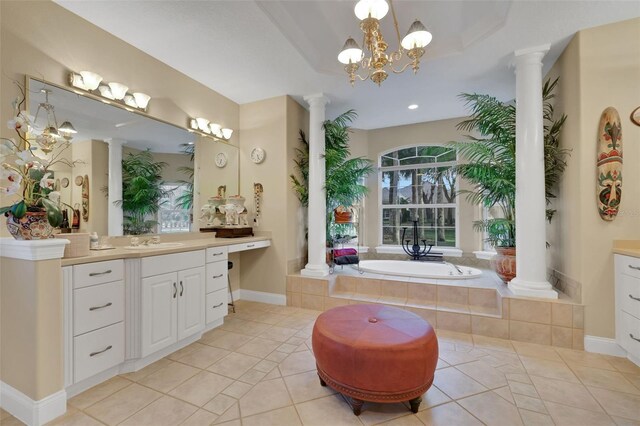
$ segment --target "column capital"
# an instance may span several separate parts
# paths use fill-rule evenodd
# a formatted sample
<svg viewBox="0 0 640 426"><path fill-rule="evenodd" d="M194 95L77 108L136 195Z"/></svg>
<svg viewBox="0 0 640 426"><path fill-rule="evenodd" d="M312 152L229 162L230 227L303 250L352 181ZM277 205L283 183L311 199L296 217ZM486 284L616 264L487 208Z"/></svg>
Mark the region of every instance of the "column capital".
<svg viewBox="0 0 640 426"><path fill-rule="evenodd" d="M545 55L547 54L550 49L550 44L546 44L517 50L514 53L513 65L517 67L518 65L531 64L540 64Z"/></svg>
<svg viewBox="0 0 640 426"><path fill-rule="evenodd" d="M109 146L113 146L115 147L119 146L126 145L127 141L122 139L116 138L108 138L104 140Z"/></svg>
<svg viewBox="0 0 640 426"><path fill-rule="evenodd" d="M328 97L327 97L322 93L316 93L316 94L304 96L303 99L308 103L310 107L319 107L327 105L330 101Z"/></svg>

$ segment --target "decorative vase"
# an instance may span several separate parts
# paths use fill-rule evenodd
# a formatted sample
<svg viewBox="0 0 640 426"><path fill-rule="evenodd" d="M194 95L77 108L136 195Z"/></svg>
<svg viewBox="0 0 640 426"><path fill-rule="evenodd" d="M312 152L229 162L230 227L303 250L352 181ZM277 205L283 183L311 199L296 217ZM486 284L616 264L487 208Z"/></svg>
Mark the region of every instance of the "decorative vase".
<svg viewBox="0 0 640 426"><path fill-rule="evenodd" d="M496 247L497 254L491 259L491 265L497 274L505 283L509 283L516 275L516 247Z"/></svg>
<svg viewBox="0 0 640 426"><path fill-rule="evenodd" d="M43 211L44 212L26 212L25 216L19 219L15 218L11 213L8 213L6 222L9 233L17 240L32 240L45 239L49 238L53 231L53 227L48 223L47 213Z"/></svg>

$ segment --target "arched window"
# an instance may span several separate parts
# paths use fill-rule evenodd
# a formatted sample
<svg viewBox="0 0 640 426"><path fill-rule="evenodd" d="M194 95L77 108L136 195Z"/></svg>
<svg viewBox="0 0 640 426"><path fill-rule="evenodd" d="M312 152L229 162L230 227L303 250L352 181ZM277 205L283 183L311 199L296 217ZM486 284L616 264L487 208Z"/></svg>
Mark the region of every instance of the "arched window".
<svg viewBox="0 0 640 426"><path fill-rule="evenodd" d="M404 240L413 238L412 228L414 220L418 220L419 240L426 240L428 244L443 247L457 247L456 232L457 215L456 190L456 175L452 167L456 164L457 154L455 148L433 145L420 145L406 147L382 154L379 159L379 175L380 189L381 241L382 245L401 245L403 228L407 228Z"/></svg>

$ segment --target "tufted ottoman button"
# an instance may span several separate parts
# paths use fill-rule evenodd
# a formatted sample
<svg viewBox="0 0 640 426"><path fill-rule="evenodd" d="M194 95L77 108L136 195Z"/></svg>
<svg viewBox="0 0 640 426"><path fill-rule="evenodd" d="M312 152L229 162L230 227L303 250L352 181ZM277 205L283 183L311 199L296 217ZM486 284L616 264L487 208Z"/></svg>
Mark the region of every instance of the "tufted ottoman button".
<svg viewBox="0 0 640 426"><path fill-rule="evenodd" d="M423 394L431 387L438 358L438 344L434 330L428 322L413 313L389 306L364 304L337 307L322 313L315 322L312 337L312 344L321 386L328 385L349 398L354 414L359 415L364 401L379 402L398 402L409 401L412 412L417 413ZM389 373L380 375L381 370Z"/></svg>

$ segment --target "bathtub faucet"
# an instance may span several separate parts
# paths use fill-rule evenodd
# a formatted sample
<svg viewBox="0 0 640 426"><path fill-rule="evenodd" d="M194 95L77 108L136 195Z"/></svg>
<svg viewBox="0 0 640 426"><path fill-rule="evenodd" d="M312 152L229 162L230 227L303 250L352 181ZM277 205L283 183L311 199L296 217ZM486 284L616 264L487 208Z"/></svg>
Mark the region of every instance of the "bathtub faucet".
<svg viewBox="0 0 640 426"><path fill-rule="evenodd" d="M410 256L411 260L424 261L434 261L443 262L443 253L439 252L432 252L433 244L427 244L426 240L420 240L424 246L419 245L418 234L418 220L413 220L413 244L411 244L411 240L407 239L405 241L405 236L407 228L403 226L402 239L402 247L406 254Z"/></svg>

